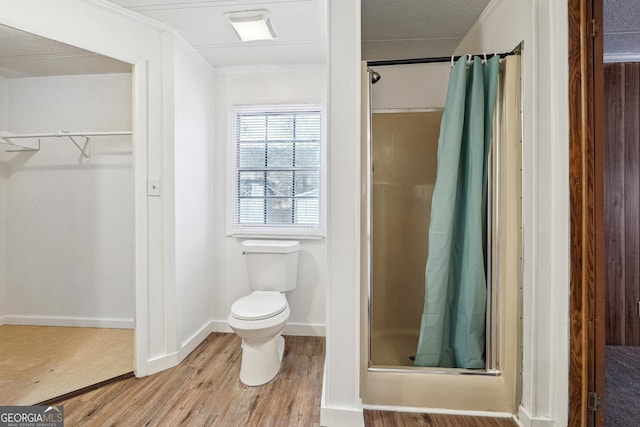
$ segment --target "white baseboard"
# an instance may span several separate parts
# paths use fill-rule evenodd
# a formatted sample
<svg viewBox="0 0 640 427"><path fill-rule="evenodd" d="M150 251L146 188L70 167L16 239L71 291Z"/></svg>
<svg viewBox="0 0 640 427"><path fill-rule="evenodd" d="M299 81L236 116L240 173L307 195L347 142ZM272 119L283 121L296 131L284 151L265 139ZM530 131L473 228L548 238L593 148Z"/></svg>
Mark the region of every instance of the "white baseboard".
<svg viewBox="0 0 640 427"><path fill-rule="evenodd" d="M203 342L212 331L212 325L210 321L204 325L194 334L187 340L183 343L182 347L178 350L177 355L177 363L181 363L195 348Z"/></svg>
<svg viewBox="0 0 640 427"><path fill-rule="evenodd" d="M362 409L352 408L334 408L321 406L320 421L320 425L323 427L364 427L364 418Z"/></svg>
<svg viewBox="0 0 640 427"><path fill-rule="evenodd" d="M88 317L44 316L20 315L6 315L4 318L4 324L13 325L42 326L77 327L109 328L120 329L134 329L134 320L125 318L92 318Z"/></svg>
<svg viewBox="0 0 640 427"><path fill-rule="evenodd" d="M213 322L208 322L195 333L189 339L184 342L178 351L157 357L148 361L148 374L151 375L176 366L180 363L200 344L205 340L210 333L214 331L212 326Z"/></svg>
<svg viewBox="0 0 640 427"><path fill-rule="evenodd" d="M477 411L465 410L458 410L435 408L409 407L401 406L373 405L363 404L363 409L370 410L401 412L430 413L433 414L456 415L464 416L479 417L506 418L511 418L517 421L517 419L513 414L506 412Z"/></svg>
<svg viewBox="0 0 640 427"><path fill-rule="evenodd" d="M326 329L324 324L307 324L287 323L283 332L283 335L300 336L313 336L326 337Z"/></svg>
<svg viewBox="0 0 640 427"><path fill-rule="evenodd" d="M178 361L177 352L164 355L151 359L147 363L147 375L151 375L174 367L178 365Z"/></svg>
<svg viewBox="0 0 640 427"><path fill-rule="evenodd" d="M326 360L323 375L321 401L320 426L323 427L364 427L364 416L362 408L330 407L326 405L325 388L327 383L326 376Z"/></svg>
<svg viewBox="0 0 640 427"><path fill-rule="evenodd" d="M519 424L523 427L553 427L555 423L553 420L547 417L535 417L531 416L526 408L520 406L519 411Z"/></svg>
<svg viewBox="0 0 640 427"><path fill-rule="evenodd" d="M604 63L630 62L636 62L640 61L640 55L636 53L630 54L604 54Z"/></svg>
<svg viewBox="0 0 640 427"><path fill-rule="evenodd" d="M211 326L211 331L214 332L229 333L233 333L233 330L231 329L226 321L212 321L210 322Z"/></svg>
<svg viewBox="0 0 640 427"><path fill-rule="evenodd" d="M299 336L326 336L326 329L324 324L309 324L291 323L287 323L283 332L283 335ZM233 330L231 329L226 321L211 321L212 328L211 331L214 332L233 333Z"/></svg>

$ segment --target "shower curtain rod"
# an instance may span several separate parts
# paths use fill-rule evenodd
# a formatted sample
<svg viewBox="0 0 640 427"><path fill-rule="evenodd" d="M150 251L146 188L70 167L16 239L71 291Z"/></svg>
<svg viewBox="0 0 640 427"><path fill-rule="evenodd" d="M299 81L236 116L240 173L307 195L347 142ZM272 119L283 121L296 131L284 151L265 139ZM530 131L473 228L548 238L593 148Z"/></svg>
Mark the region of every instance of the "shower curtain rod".
<svg viewBox="0 0 640 427"><path fill-rule="evenodd" d="M446 62L455 61L462 57L468 55L463 55L459 56L438 57L424 58L403 59L391 60L384 60L368 61L366 65L370 66L404 65L415 64L437 63ZM520 53L519 48L511 52L501 53L488 53L474 54L471 56L477 56L481 57L486 56L487 59L496 56L503 58L507 56L515 55Z"/></svg>

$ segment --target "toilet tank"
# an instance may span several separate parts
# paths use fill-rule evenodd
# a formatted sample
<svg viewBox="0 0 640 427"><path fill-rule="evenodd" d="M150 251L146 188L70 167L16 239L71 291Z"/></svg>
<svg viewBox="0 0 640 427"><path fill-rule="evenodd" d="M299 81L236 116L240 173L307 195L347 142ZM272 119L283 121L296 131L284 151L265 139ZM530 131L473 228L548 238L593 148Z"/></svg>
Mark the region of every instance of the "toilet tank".
<svg viewBox="0 0 640 427"><path fill-rule="evenodd" d="M299 242L295 241L275 240L246 240L241 243L243 252L245 256L248 274L250 289L258 291L272 291L287 292L293 290L297 284L298 256Z"/></svg>

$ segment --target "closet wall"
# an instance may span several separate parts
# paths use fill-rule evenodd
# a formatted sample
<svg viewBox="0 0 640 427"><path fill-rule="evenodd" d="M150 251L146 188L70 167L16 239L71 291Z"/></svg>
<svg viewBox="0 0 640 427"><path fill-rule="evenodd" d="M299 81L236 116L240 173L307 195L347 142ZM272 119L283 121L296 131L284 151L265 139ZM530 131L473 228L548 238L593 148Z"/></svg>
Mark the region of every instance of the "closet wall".
<svg viewBox="0 0 640 427"><path fill-rule="evenodd" d="M5 154L7 173L7 223L6 254L7 267L6 280L6 323L117 327L133 328L134 304L134 231L132 145L132 136L93 137L87 145L88 159L66 138L42 138L40 151ZM8 83L8 109L6 129L16 133L71 131L127 131L132 129L132 81L131 74L11 78Z"/></svg>
<svg viewBox="0 0 640 427"><path fill-rule="evenodd" d="M6 233L7 227L7 220L6 216L7 212L7 170L4 151L0 147L0 325L4 323L4 319L6 312L6 245L7 237ZM8 121L8 80L0 75L0 130L5 129Z"/></svg>
<svg viewBox="0 0 640 427"><path fill-rule="evenodd" d="M640 346L640 340L640 182L640 63L613 63L605 65L605 199L606 273L607 286L606 305L606 343L614 345Z"/></svg>

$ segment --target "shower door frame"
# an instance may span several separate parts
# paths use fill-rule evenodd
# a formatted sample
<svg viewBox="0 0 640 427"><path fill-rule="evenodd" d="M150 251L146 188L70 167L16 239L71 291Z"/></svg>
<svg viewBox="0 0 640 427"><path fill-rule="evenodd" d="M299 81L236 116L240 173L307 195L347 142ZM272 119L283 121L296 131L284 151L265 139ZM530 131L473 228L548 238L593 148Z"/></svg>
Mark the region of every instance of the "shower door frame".
<svg viewBox="0 0 640 427"><path fill-rule="evenodd" d="M443 111L445 108L424 108L420 109L412 108L374 110L372 106L372 69L367 67L366 116L366 135L365 170L367 171L365 188L366 200L366 231L367 241L366 252L367 272L366 276L367 284L367 305L368 339L367 366L369 371L390 372L399 372L406 371L461 375L484 375L499 376L498 361L494 353L497 337L498 318L495 279L492 274L492 262L487 262L487 318L485 334L485 369L446 368L440 367L392 366L377 366L372 362L373 322L373 241L374 237L372 216L373 206L373 133L372 129L374 113L383 113L390 114L403 112L410 113ZM493 230L492 218L493 196L494 192L493 181L494 172L493 167L495 154L492 147L489 155L488 194L487 192L488 219L487 230ZM492 254L493 233L488 233L487 242L487 259L493 259Z"/></svg>
<svg viewBox="0 0 640 427"><path fill-rule="evenodd" d="M361 195L360 254L360 310L361 314L360 395L364 408L377 409L395 406L422 408L435 408L447 411L479 411L484 413L489 407L492 416L500 415L509 416L516 412L521 398L522 334L522 198L514 203L519 207L519 212L504 210L510 214L503 218L505 224L512 220L521 227L518 234L520 253L519 262L504 264L493 272L517 277L517 284L506 289L507 294L501 304L494 304L505 317L502 322L495 321L497 335L491 340L496 349L496 356L504 355L504 361L497 358L487 358L487 363L495 364L495 370L470 370L464 369L403 366L399 367L378 367L371 365L371 296L372 239L370 203L371 198L371 153L370 81L367 71L367 64L363 61L361 81L362 101L361 111L360 180ZM513 137L522 139L522 68L519 60L511 76L519 81L520 91L509 98L510 109L517 119L508 121ZM511 191L517 190L522 195L522 183L513 179L509 186ZM516 153L510 152L522 162L521 145ZM498 342L495 338L505 335L509 340ZM502 246L502 251L506 253L507 249L513 242ZM512 171L520 165L508 164ZM513 300L517 304L506 305ZM507 323L504 319L516 319Z"/></svg>

